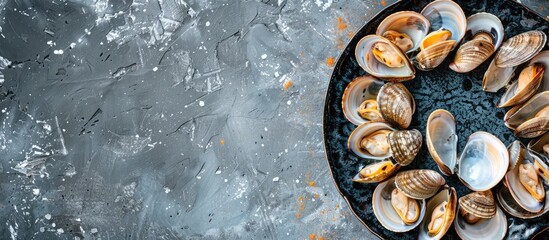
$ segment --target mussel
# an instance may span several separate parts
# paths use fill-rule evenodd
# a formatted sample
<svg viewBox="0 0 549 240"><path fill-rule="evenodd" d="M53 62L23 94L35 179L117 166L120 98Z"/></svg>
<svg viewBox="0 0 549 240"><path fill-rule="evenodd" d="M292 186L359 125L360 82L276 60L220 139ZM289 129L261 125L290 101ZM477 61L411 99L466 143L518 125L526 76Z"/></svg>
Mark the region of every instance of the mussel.
<svg viewBox="0 0 549 240"><path fill-rule="evenodd" d="M457 51L453 62L450 64L450 68L455 71L461 73L468 72L476 68L492 55L502 43L504 32L503 26L499 18L491 14L482 12L472 15L467 20L467 27L466 34L464 38L465 43L462 44Z"/></svg>

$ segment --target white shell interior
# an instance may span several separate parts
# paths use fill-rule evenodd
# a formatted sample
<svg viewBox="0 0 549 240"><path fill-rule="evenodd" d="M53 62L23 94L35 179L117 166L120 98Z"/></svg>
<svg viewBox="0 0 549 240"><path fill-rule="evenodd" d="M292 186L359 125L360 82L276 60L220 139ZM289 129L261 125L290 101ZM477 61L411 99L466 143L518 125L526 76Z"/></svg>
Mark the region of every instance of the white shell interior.
<svg viewBox="0 0 549 240"><path fill-rule="evenodd" d="M437 0L428 4L421 12L431 23L431 30L434 31L438 30L442 28L446 29L452 32L451 40L455 40L458 44L465 35L467 22L464 12L458 4L450 0ZM459 45L455 43L454 48Z"/></svg>
<svg viewBox="0 0 549 240"><path fill-rule="evenodd" d="M539 202L534 198L532 196L524 187L520 182L519 177L516 170L510 170L505 176L505 180L511 194L515 200L521 207L530 212L536 213L541 211L545 205Z"/></svg>
<svg viewBox="0 0 549 240"><path fill-rule="evenodd" d="M480 131L470 135L465 147L460 157L458 167L458 176L463 183L473 191L482 191L490 189L500 182L503 177L504 177L509 165L509 157L507 149L503 143L496 137L489 133Z"/></svg>
<svg viewBox="0 0 549 240"><path fill-rule="evenodd" d="M417 200L420 206L420 215L418 219L414 224L410 225L405 224L391 204L391 193L395 186L393 177L388 180L381 183L376 187L372 196L372 207L375 215L378 221L387 229L394 232L404 232L409 231L413 229L418 226L424 217L426 212L425 205L426 207L425 200Z"/></svg>
<svg viewBox="0 0 549 240"><path fill-rule="evenodd" d="M459 212L459 206L456 212L456 216L454 222L454 227L457 233L461 239L466 240L491 239L503 239L507 231L507 219L504 213L499 206L496 205L497 210L495 216L489 219L482 219L474 224L470 224L464 221Z"/></svg>
<svg viewBox="0 0 549 240"><path fill-rule="evenodd" d="M387 155L381 156L374 156L369 153L365 150L361 148L360 143L363 137L365 137L379 130L388 130L392 131L395 129L386 123L382 122L368 122L358 126L350 135L348 141L348 148L359 157L364 158L378 160L382 160L391 156L391 151Z"/></svg>
<svg viewBox="0 0 549 240"><path fill-rule="evenodd" d="M342 106L345 117L353 124L359 125L368 121L361 117L357 110L363 101L370 99L375 100L379 91L379 89L383 86L384 82L376 79L371 76L362 76L356 78L349 83L344 92Z"/></svg>
<svg viewBox="0 0 549 240"><path fill-rule="evenodd" d="M384 33L389 30L393 30L398 32L407 34L411 39L414 44L413 48L406 52L412 52L419 48L419 46L422 40L427 34L429 31L430 23L424 16L419 13L412 11L400 11L392 14L384 19L377 28L376 35L383 36Z"/></svg>
<svg viewBox="0 0 549 240"><path fill-rule="evenodd" d="M427 139L430 152L436 154L441 161L449 168L453 174L457 159L457 147L458 137L456 133L456 125L454 117L447 111L443 110L436 110L429 116L427 128ZM433 149L430 149L432 145ZM434 159L437 156L433 156Z"/></svg>
<svg viewBox="0 0 549 240"><path fill-rule="evenodd" d="M483 90L487 92L496 92L507 84L515 74L516 67L502 68L495 66L495 59L493 59L484 75L483 80Z"/></svg>
<svg viewBox="0 0 549 240"><path fill-rule="evenodd" d="M499 190L497 194L498 201L503 209L512 216L525 219L529 219L538 217L544 214L549 211L549 198L547 196L545 199L545 203L544 205L548 207L544 207L543 211L536 213L529 212L523 209L516 201L511 194L508 188L503 185ZM549 190L546 189L546 195L549 194Z"/></svg>
<svg viewBox="0 0 549 240"><path fill-rule="evenodd" d="M418 237L418 239L425 239L430 240L435 239L439 239L447 232L441 232L438 234L434 236L430 236L428 233L428 226L431 220L431 216L434 209L436 207L441 203L444 201L448 201L450 197L450 189L446 188L442 190L429 200L426 207L426 215L420 225Z"/></svg>
<svg viewBox="0 0 549 240"><path fill-rule="evenodd" d="M542 83L538 89L538 92L547 91L549 91L549 50L544 50L546 51L542 51L535 56L528 64L529 66L535 63L539 63L543 65L545 70Z"/></svg>
<svg viewBox="0 0 549 240"><path fill-rule="evenodd" d="M355 55L356 59L359 64L365 71L374 76L381 78L398 78L409 77L414 75L414 73L408 59L402 52L399 48L386 39L380 36L374 35L367 35L360 40L355 50ZM373 44L380 41L385 42L395 51L398 52L405 61L405 65L401 67L395 68L391 68L380 62L375 58L371 50L373 49Z"/></svg>
<svg viewBox="0 0 549 240"><path fill-rule="evenodd" d="M521 106L520 109L510 116L505 115L505 122L508 126L513 128L518 126L535 115L538 112L546 106L549 105L549 91L544 91L544 92L536 94Z"/></svg>
<svg viewBox="0 0 549 240"><path fill-rule="evenodd" d="M471 36L473 36L479 32L485 32L490 33L495 41L494 44L496 50L501 46L504 36L504 29L502 24L498 17L489 13L481 12L482 13L473 14L467 18L467 31L471 31Z"/></svg>

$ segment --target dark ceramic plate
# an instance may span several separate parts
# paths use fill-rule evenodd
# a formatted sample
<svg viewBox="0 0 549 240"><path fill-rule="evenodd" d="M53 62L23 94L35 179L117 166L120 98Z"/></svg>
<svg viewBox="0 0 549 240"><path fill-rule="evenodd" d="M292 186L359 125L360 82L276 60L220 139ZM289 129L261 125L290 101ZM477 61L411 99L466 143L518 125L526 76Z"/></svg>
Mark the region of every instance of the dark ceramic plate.
<svg viewBox="0 0 549 240"><path fill-rule="evenodd" d="M346 120L341 107L342 94L346 86L353 78L366 74L358 65L354 56L355 46L361 38L369 34L374 34L379 23L387 16L397 11L410 10L419 12L430 1L407 0L393 4L382 11L363 26L349 43L339 58L332 75L326 95L323 119L324 142L328 162L337 187L359 220L375 234L382 238L415 239L418 233L417 228L407 233L395 233L383 228L374 215L371 205L371 196L377 184L365 184L353 183L351 179L361 167L373 161L358 158L347 149L347 139L356 126ZM482 91L482 79L491 59L486 62L470 73L458 74L449 69L448 65L453 57L453 53L438 68L429 72L416 71L416 79L404 83L412 93L417 104L417 109L410 128L419 129L425 137L425 124L429 115L433 110L441 108L448 110L456 117L459 140L458 148L463 149L468 136L476 131L486 131L495 135L507 145L516 139L513 133L503 125L503 119L506 109L499 109L495 107L503 91L496 93L487 93ZM510 0L504 1L467 1L457 0L467 16L479 12L489 12L499 17L505 27L505 39L525 31L537 29L548 33L549 22L519 3ZM549 214L528 221L507 215L509 230L506 238L530 238L543 231L541 238L549 237L546 230L549 226ZM424 143L422 149L412 164L400 170L420 168L438 170ZM447 183L456 188L459 197L471 192L455 176L445 177ZM452 227L445 236L451 239L458 238Z"/></svg>

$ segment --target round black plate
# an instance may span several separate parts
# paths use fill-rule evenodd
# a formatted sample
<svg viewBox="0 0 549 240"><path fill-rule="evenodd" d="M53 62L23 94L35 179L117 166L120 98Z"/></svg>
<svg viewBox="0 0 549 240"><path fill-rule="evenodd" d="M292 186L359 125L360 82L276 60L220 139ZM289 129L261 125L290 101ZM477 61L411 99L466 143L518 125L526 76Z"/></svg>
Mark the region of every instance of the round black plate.
<svg viewBox="0 0 549 240"><path fill-rule="evenodd" d="M353 183L351 179L361 167L373 161L358 158L347 149L347 139L356 126L347 121L342 111L341 102L344 89L351 80L358 76L366 74L358 65L354 56L355 46L361 38L369 34L374 34L379 23L387 16L397 11L410 10L419 12L429 1L407 0L393 4L382 11L363 26L349 43L336 64L327 90L323 120L324 140L327 158L336 185L356 216L374 233L382 238L417 239L417 228L407 233L394 233L382 227L374 215L371 206L371 197L376 185ZM459 140L458 149L463 149L468 136L476 131L486 131L495 135L507 145L515 140L515 136L503 124L503 119L506 109L499 109L495 107L503 91L496 93L487 93L482 90L482 79L491 59L470 73L458 74L449 69L448 65L453 57L452 53L438 68L428 72L417 71L415 79L403 83L412 93L417 104L417 109L410 128L419 129L425 137L425 124L429 115L433 110L441 108L449 111L456 117ZM510 0L504 1L458 1L467 16L479 12L489 12L499 17L505 27L505 39L525 31L537 29L547 33L549 24L545 19L518 3ZM509 231L506 238L529 238L549 227L549 214L529 220L518 219L508 215ZM424 143L422 149L412 164L401 169L429 169L438 170ZM459 197L471 192L455 176L445 177L448 184L456 189ZM451 238L458 238L452 227L444 237Z"/></svg>

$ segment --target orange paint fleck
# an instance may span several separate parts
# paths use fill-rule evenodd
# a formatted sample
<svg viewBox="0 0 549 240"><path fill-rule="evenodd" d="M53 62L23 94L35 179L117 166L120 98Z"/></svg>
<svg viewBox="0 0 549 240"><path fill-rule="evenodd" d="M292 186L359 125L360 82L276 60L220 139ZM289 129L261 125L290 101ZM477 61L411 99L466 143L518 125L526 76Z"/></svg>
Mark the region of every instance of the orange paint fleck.
<svg viewBox="0 0 549 240"><path fill-rule="evenodd" d="M314 181L310 181L312 182L309 182L309 186L314 187L315 186L315 182Z"/></svg>
<svg viewBox="0 0 549 240"><path fill-rule="evenodd" d="M309 240L316 240L316 235L317 234L313 233L309 235Z"/></svg>
<svg viewBox="0 0 549 240"><path fill-rule="evenodd" d="M329 66L333 66L335 63L335 59L332 57L328 57L326 60L326 65Z"/></svg>
<svg viewBox="0 0 549 240"><path fill-rule="evenodd" d="M338 17L337 20L337 29L341 31L347 28L347 25L344 20L340 17Z"/></svg>
<svg viewBox="0 0 549 240"><path fill-rule="evenodd" d="M387 4L388 3L384 0L381 0L380 2L382 6L386 6Z"/></svg>
<svg viewBox="0 0 549 240"><path fill-rule="evenodd" d="M340 205L338 204L336 204L335 208L338 209Z"/></svg>
<svg viewBox="0 0 549 240"><path fill-rule="evenodd" d="M324 236L321 236L317 239L320 240L325 240Z"/></svg>
<svg viewBox="0 0 549 240"><path fill-rule="evenodd" d="M304 215L301 213L305 210L305 206L303 196L298 196L297 202L298 200L298 206L297 213L295 215L296 218L300 218Z"/></svg>
<svg viewBox="0 0 549 240"><path fill-rule="evenodd" d="M225 144L225 142L224 138L221 138L220 140L220 144L223 145Z"/></svg>
<svg viewBox="0 0 549 240"><path fill-rule="evenodd" d="M317 199L319 198L319 194L317 193L315 193L314 198Z"/></svg>
<svg viewBox="0 0 549 240"><path fill-rule="evenodd" d="M283 83L283 86L284 90L288 90L293 84L292 80L289 79Z"/></svg>
<svg viewBox="0 0 549 240"><path fill-rule="evenodd" d="M355 33L352 31L348 33L347 36L350 40L354 35Z"/></svg>

